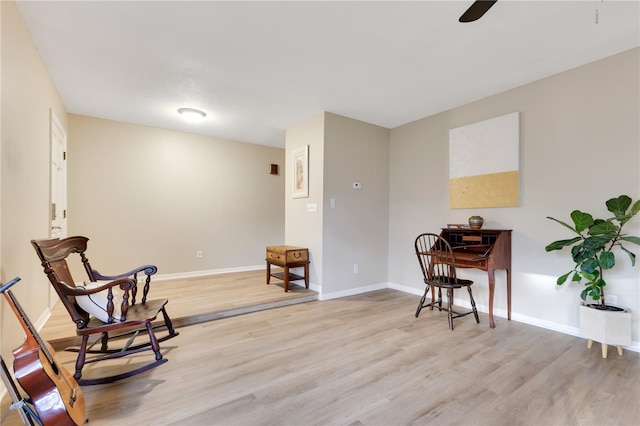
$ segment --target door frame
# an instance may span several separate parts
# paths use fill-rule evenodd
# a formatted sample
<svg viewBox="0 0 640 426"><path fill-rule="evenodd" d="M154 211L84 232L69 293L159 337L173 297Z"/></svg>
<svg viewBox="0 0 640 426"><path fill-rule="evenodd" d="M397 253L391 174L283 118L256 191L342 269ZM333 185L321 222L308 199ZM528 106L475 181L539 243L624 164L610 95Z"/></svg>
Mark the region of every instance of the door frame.
<svg viewBox="0 0 640 426"><path fill-rule="evenodd" d="M63 238L67 236L67 133L54 111L50 108L50 124L49 128L50 148L50 178L49 211L49 236ZM49 286L49 307L51 310L58 300L58 297L52 286Z"/></svg>

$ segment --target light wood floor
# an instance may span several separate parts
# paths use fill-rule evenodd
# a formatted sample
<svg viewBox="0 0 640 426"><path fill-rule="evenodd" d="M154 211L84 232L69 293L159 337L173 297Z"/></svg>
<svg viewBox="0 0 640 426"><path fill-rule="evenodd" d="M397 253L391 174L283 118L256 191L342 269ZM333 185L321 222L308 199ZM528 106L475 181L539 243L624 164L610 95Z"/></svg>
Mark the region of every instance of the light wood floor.
<svg viewBox="0 0 640 426"><path fill-rule="evenodd" d="M109 385L82 387L90 425L407 425L411 424L506 425L636 425L640 424L640 360L637 353L627 352L620 358L613 349L609 359L603 360L598 346L588 351L585 340L496 317L497 328L490 329L484 313L478 326L471 315L454 321L457 329L449 332L445 312L423 311L418 319L413 316L419 297L392 290L382 290L347 298L298 304L182 327L179 336L165 343L163 351L169 362L143 374ZM73 354L58 352L59 357L72 371ZM20 424L16 414L12 414L5 424ZM113 369L120 363L136 363L134 359L114 361Z"/></svg>
<svg viewBox="0 0 640 426"><path fill-rule="evenodd" d="M317 300L317 293L294 283L289 284L289 291L285 293L282 280L271 278L270 284L266 286L266 272L262 270L237 273L230 273L193 278L159 281L152 282L149 299L168 299L167 310L175 327L179 328L193 324L302 302ZM70 345L76 344L79 340L75 334L75 326L71 321L62 303L58 303L40 334L46 340L57 350L61 350ZM273 268L272 272L278 272L280 268Z"/></svg>

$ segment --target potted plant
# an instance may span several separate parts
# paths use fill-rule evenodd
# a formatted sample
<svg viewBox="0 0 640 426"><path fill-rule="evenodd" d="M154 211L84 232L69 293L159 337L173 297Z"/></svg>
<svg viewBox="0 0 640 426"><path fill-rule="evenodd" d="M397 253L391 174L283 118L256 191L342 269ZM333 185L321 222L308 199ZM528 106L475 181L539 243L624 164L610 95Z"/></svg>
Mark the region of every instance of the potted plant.
<svg viewBox="0 0 640 426"><path fill-rule="evenodd" d="M640 210L640 199L633 203L629 196L623 195L606 201L606 207L614 216L607 219L594 219L591 214L576 209L570 215L573 222L573 226L552 217L546 217L569 229L577 235L571 239L559 240L545 246L546 251L561 250L565 247L571 247L571 254L575 264L573 269L557 279L557 285L563 285L566 281L579 282L585 281L585 287L581 292L580 321L582 334L588 338L588 347L590 348L594 340L602 343L602 354L606 359L608 343L618 346L618 353L622 355L622 346L631 344L631 315L628 309L617 307L606 303L604 273L612 269L616 264L615 251L621 251L627 254L633 267L637 256L622 244L629 243L640 245L640 237L623 234L623 228ZM588 297L596 303L587 303Z"/></svg>

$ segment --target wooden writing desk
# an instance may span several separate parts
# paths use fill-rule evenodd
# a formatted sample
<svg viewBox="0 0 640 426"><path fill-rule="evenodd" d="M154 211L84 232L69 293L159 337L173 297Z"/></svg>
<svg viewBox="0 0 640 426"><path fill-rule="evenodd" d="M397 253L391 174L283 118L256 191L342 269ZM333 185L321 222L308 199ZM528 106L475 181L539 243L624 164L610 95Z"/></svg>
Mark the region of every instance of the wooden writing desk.
<svg viewBox="0 0 640 426"><path fill-rule="evenodd" d="M511 230L489 229L475 229L465 228L461 229L443 228L440 235L449 242L453 249L456 268L472 268L487 271L489 286L489 320L491 328L495 328L493 317L493 306L495 282L495 270L506 269L507 309L508 319L511 320Z"/></svg>

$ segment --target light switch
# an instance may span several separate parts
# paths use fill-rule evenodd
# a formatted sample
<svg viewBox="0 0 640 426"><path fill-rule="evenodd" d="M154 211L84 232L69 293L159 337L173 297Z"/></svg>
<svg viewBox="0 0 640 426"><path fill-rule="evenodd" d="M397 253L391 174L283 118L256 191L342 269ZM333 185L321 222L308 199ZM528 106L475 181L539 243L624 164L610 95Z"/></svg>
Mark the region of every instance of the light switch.
<svg viewBox="0 0 640 426"><path fill-rule="evenodd" d="M335 200L336 199L332 198L330 200L330 208L335 208L336 204L335 205Z"/></svg>

